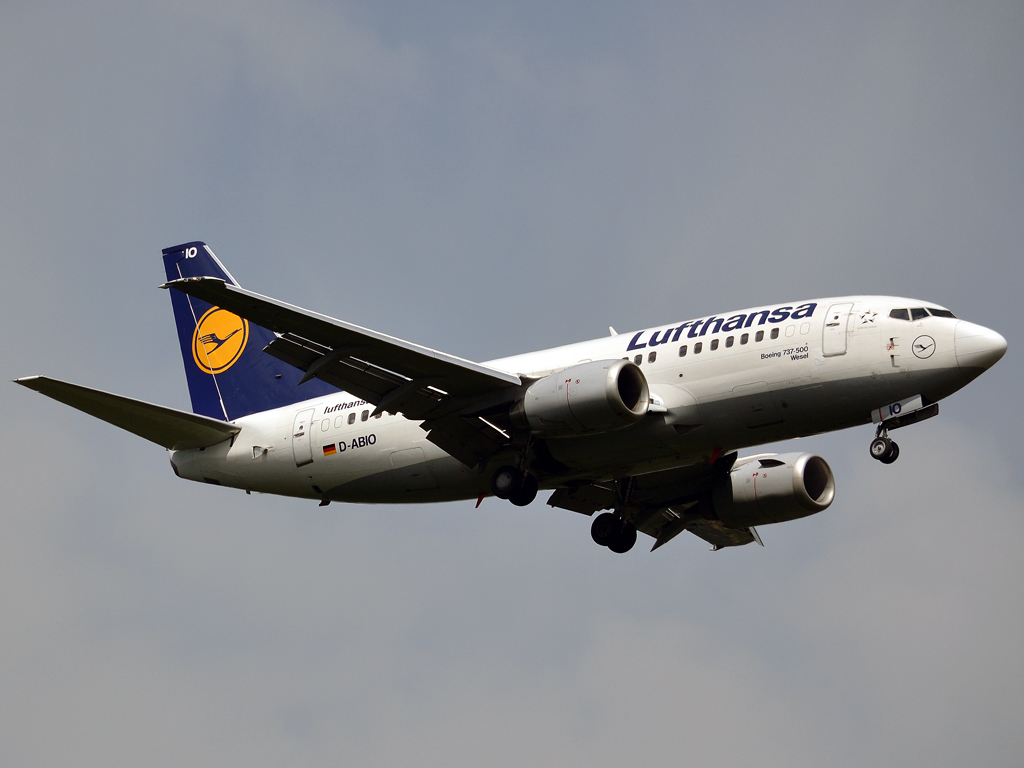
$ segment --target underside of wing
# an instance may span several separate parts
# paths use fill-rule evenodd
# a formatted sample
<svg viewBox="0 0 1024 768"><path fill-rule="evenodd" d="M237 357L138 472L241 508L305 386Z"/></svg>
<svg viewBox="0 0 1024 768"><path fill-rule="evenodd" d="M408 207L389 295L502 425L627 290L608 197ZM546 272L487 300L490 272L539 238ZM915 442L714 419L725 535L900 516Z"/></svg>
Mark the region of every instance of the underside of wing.
<svg viewBox="0 0 1024 768"><path fill-rule="evenodd" d="M489 413L506 410L522 383L519 377L247 291L216 278L201 277L171 281L163 286L181 291L237 314L278 334L265 349L268 354L305 372L302 382L318 378L375 405L377 411L389 411L422 422L430 440L466 464L474 465L496 452L509 441L506 433L483 418Z"/></svg>
<svg viewBox="0 0 1024 768"><path fill-rule="evenodd" d="M725 525L718 519L711 502L711 490L716 480L728 474L737 458L733 452L712 463L699 464L637 476L613 482L583 484L557 489L548 500L549 505L591 515L601 510L615 509L635 526L638 531L656 539L651 551L660 547L684 531L688 531L710 543L715 549L746 544L760 541L754 528L736 528Z"/></svg>
<svg viewBox="0 0 1024 768"><path fill-rule="evenodd" d="M177 450L208 447L224 441L239 433L241 428L232 424L207 417L177 410L41 376L34 376L14 380L15 382L164 447Z"/></svg>
<svg viewBox="0 0 1024 768"><path fill-rule="evenodd" d="M757 542L761 542L754 528L734 528L723 525L721 522L712 520L698 520L685 528L695 535L711 544L713 550L734 546L739 546Z"/></svg>

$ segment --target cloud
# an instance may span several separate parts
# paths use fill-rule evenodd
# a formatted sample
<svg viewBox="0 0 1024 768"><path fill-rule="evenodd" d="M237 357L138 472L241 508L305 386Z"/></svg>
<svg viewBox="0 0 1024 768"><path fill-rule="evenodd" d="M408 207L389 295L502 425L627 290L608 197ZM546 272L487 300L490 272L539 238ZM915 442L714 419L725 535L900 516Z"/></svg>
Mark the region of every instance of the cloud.
<svg viewBox="0 0 1024 768"><path fill-rule="evenodd" d="M114 457L98 455L50 485L50 498L80 500L73 509L22 490L5 514L3 602L7 620L4 718L15 754L51 762L147 761L159 765L206 758L229 764L319 763L341 754L368 764L539 761L613 766L628 758L658 764L689 758L736 766L757 758L767 765L956 764L967 754L997 759L1022 751L1011 713L1021 708L1016 653L1024 629L1011 587L1024 575L1013 545L1020 533L1020 504L1008 464L983 455L983 437L954 425L933 426L925 433L900 435L902 459L888 469L870 461L862 444L828 457L840 474L840 499L821 516L762 530L767 547L709 553L693 540L616 559L587 541L588 520L545 508L510 513L491 499L476 513L470 503L415 509L315 506L176 481L154 451L124 461L135 482L118 490L110 482ZM31 459L9 450L4 461L26 475L35 471ZM60 723L61 739L42 738L51 722Z"/></svg>
<svg viewBox="0 0 1024 768"><path fill-rule="evenodd" d="M421 86L422 72L418 53L413 45L388 46L370 29L353 21L344 7L320 2L305 2L287 5L269 0L253 4L239 2L211 5L187 2L161 10L168 15L190 17L202 32L192 41L184 41L180 49L182 56L189 56L191 50L212 44L222 49L222 54L237 60L230 70L243 78L256 90L267 90L310 111L336 110L355 99L361 109L377 107L397 95L408 96Z"/></svg>

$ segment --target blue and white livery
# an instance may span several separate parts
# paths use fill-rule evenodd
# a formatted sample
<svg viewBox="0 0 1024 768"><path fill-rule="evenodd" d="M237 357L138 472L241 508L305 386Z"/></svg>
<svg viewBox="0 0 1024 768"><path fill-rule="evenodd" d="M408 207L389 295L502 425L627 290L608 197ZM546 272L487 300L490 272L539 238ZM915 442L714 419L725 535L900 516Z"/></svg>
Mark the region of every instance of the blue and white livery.
<svg viewBox="0 0 1024 768"><path fill-rule="evenodd" d="M687 530L718 548L760 542L756 526L803 517L827 509L836 494L833 473L823 458L807 453L739 455L738 451L761 444L874 423L871 456L890 465L900 453L888 432L937 415L939 403L995 364L1006 351L1006 339L931 302L888 296L847 296L794 301L701 317L478 364L241 289L204 242L191 242L163 250L165 268L193 409L191 414L35 375L16 382L166 447L175 474L188 480L328 502L421 503L496 496L521 506L531 503L540 489L552 490L547 504L595 517L591 529L593 540L620 554L632 548L639 532L653 537L655 549Z"/></svg>

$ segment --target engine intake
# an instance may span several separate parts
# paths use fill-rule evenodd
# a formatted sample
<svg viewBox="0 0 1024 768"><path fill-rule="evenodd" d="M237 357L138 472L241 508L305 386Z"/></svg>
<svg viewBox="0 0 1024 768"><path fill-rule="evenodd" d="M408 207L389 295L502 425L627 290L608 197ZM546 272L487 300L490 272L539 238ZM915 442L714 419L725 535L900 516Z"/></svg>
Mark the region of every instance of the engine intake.
<svg viewBox="0 0 1024 768"><path fill-rule="evenodd" d="M640 368L626 359L596 361L580 364L540 379L528 387L522 399L514 404L510 412L513 423L518 427L546 437L567 436L612 431L635 424L645 416L649 408L650 396L647 381Z"/></svg>
<svg viewBox="0 0 1024 768"><path fill-rule="evenodd" d="M832 471L824 458L808 453L757 456L736 465L727 476L716 483L712 493L713 508L722 522L732 527L745 527L786 521L818 513L829 507L835 497L835 483Z"/></svg>

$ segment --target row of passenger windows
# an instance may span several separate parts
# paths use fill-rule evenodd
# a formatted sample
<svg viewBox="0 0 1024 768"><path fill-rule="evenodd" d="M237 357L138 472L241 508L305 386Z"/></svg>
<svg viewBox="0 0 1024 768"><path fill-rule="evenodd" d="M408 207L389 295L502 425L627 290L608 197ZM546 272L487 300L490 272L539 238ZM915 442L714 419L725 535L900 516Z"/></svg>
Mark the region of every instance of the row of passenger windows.
<svg viewBox="0 0 1024 768"><path fill-rule="evenodd" d="M720 339L714 337L709 344L710 351L718 350L720 344ZM739 336L739 345L747 345L750 340L750 334L744 333ZM734 346L736 337L731 335L725 338L725 347L730 348ZM692 349L693 354L700 354L703 349L703 342L696 342ZM773 340L778 339L780 334L780 329L776 327L771 329L769 338ZM762 329L754 334L754 342L760 342L764 339L765 333ZM683 344L678 350L679 357L685 357L688 353L688 345ZM657 352L653 351L647 354L647 363L653 363L657 358ZM643 355L639 354L634 357L633 362L639 366L643 361Z"/></svg>
<svg viewBox="0 0 1024 768"><path fill-rule="evenodd" d="M346 416L340 415L334 419L334 428L339 429L346 423ZM331 425L331 421L328 417L322 420L320 427L322 432L328 431ZM347 423L351 425L356 423L357 413L353 411L347 415ZM363 410L359 415L359 420L365 422L370 418L370 410ZM378 413L372 417L378 419L382 417L383 413Z"/></svg>
<svg viewBox="0 0 1024 768"><path fill-rule="evenodd" d="M920 320L930 315L938 317L956 319L956 316L949 310L934 308L901 308L892 310L889 314L890 318L912 321Z"/></svg>

